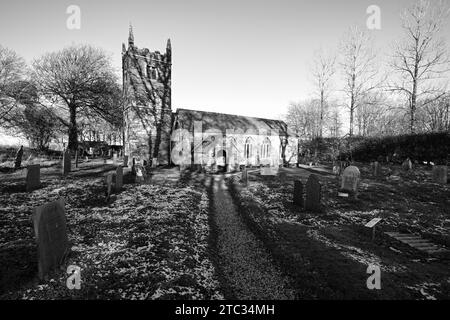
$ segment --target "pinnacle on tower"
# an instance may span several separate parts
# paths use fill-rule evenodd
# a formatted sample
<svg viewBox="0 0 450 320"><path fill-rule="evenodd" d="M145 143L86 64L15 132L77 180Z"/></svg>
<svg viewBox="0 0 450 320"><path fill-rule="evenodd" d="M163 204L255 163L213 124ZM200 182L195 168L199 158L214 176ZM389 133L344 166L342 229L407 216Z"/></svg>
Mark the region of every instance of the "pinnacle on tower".
<svg viewBox="0 0 450 320"><path fill-rule="evenodd" d="M170 37L167 41L166 51L171 51L171 42Z"/></svg>
<svg viewBox="0 0 450 320"><path fill-rule="evenodd" d="M129 29L129 33L128 42L129 46L134 46L134 40L133 31L131 23L130 22Z"/></svg>

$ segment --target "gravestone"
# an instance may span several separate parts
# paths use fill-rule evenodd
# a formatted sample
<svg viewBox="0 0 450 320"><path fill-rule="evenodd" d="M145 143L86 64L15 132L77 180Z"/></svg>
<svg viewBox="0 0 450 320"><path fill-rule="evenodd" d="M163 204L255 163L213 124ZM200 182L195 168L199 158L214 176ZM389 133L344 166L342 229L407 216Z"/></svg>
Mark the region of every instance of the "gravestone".
<svg viewBox="0 0 450 320"><path fill-rule="evenodd" d="M381 171L381 166L379 162L377 161L375 161L373 165L373 175L376 177L380 175Z"/></svg>
<svg viewBox="0 0 450 320"><path fill-rule="evenodd" d="M377 224L378 224L384 219L380 218L374 218L365 225L365 227L371 229L372 231L372 241L376 240L375 239L376 232L376 228Z"/></svg>
<svg viewBox="0 0 450 320"><path fill-rule="evenodd" d="M66 226L65 202L63 198L36 208L32 216L34 230L38 248L38 263L39 277L41 280L45 278L49 272L59 267L63 262L69 251L69 245Z"/></svg>
<svg viewBox="0 0 450 320"><path fill-rule="evenodd" d="M107 187L106 194L106 198L109 199L112 193L113 177L113 175L112 174L108 174L106 177L106 189Z"/></svg>
<svg viewBox="0 0 450 320"><path fill-rule="evenodd" d="M15 165L14 167L16 170L20 168L21 166L23 154L24 150L23 152L23 146L21 146L17 152L16 155L15 161Z"/></svg>
<svg viewBox="0 0 450 320"><path fill-rule="evenodd" d="M116 192L120 192L122 188L123 184L123 169L120 165L118 168L117 166L116 173L115 188Z"/></svg>
<svg viewBox="0 0 450 320"><path fill-rule="evenodd" d="M305 206L306 210L314 212L320 212L321 210L321 186L318 178L315 174L311 174L308 179L306 185L306 197Z"/></svg>
<svg viewBox="0 0 450 320"><path fill-rule="evenodd" d="M348 166L344 171L341 178L341 191L339 195L344 197L348 197L348 194L352 194L356 198L358 193L358 189L360 176L360 172L358 168L354 166Z"/></svg>
<svg viewBox="0 0 450 320"><path fill-rule="evenodd" d="M248 183L248 173L246 168L244 168L242 172L242 182L246 187Z"/></svg>
<svg viewBox="0 0 450 320"><path fill-rule="evenodd" d="M286 179L287 177L285 172L279 172L279 175L280 181L283 185L284 184L286 183Z"/></svg>
<svg viewBox="0 0 450 320"><path fill-rule="evenodd" d="M403 170L408 171L412 170L413 166L412 168L412 163L410 159L408 158L403 162L402 166Z"/></svg>
<svg viewBox="0 0 450 320"><path fill-rule="evenodd" d="M136 182L140 183L145 181L145 173L144 169L141 165L137 165L136 168Z"/></svg>
<svg viewBox="0 0 450 320"><path fill-rule="evenodd" d="M158 159L156 158L152 158L152 168L156 168L158 163Z"/></svg>
<svg viewBox="0 0 450 320"><path fill-rule="evenodd" d="M124 167L128 167L128 157L129 156L125 155L123 161L123 165Z"/></svg>
<svg viewBox="0 0 450 320"><path fill-rule="evenodd" d="M113 164L116 165L117 165L118 157L117 152L114 152L113 155Z"/></svg>
<svg viewBox="0 0 450 320"><path fill-rule="evenodd" d="M443 184L447 184L448 178L448 170L447 166L439 165L435 165L432 169L432 173L433 181L436 183Z"/></svg>
<svg viewBox="0 0 450 320"><path fill-rule="evenodd" d="M71 159L70 150L65 150L63 154L63 164L62 171L63 175L67 175L71 170Z"/></svg>
<svg viewBox="0 0 450 320"><path fill-rule="evenodd" d="M29 192L39 188L40 186L40 164L37 164L33 165L28 165L27 167L26 180L26 188L27 192Z"/></svg>
<svg viewBox="0 0 450 320"><path fill-rule="evenodd" d="M303 184L300 180L296 180L295 182L294 180L294 192L293 199L294 205L296 205L300 207L303 207L304 205L303 192Z"/></svg>

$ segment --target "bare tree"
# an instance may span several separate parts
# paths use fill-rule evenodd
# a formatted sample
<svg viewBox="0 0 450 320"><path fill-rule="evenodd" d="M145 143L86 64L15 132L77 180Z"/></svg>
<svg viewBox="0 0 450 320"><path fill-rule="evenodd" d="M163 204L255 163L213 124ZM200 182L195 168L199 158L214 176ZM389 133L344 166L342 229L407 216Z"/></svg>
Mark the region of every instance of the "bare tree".
<svg viewBox="0 0 450 320"><path fill-rule="evenodd" d="M286 121L289 127L297 134L303 137L311 139L315 138L319 136L319 125L320 121L319 106L320 103L319 100L307 100L302 102L292 103L288 106L288 111L286 117Z"/></svg>
<svg viewBox="0 0 450 320"><path fill-rule="evenodd" d="M315 58L313 61L312 70L312 74L315 90L314 90L320 102L319 107L319 136L323 137L324 123L327 113L328 105L328 99L332 91L332 78L335 74L335 70L336 56L328 53L328 55L321 47L315 54Z"/></svg>
<svg viewBox="0 0 450 320"><path fill-rule="evenodd" d="M14 51L0 45L0 125L3 125L9 121L12 115L13 110L19 104L22 91L17 90L18 86L16 84L23 80L26 73L26 65L24 60Z"/></svg>
<svg viewBox="0 0 450 320"><path fill-rule="evenodd" d="M445 42L439 36L446 18L449 16L449 8L441 1L420 0L412 7L403 12L402 17L402 25L404 32L404 39L394 45L393 61L391 64L393 71L398 74L399 78L390 85L390 90L403 94L406 98L409 117L409 129L412 134L416 131L416 113L419 99L427 100L426 104L435 100L429 97L438 98L443 95L443 89L440 88L436 80L441 79L448 70L449 59Z"/></svg>
<svg viewBox="0 0 450 320"><path fill-rule="evenodd" d="M105 118L113 118L115 102L115 97L120 96L120 88L107 55L102 50L86 45L79 45L65 48L57 52L48 53L33 62L33 71L32 78L39 91L52 106L58 109L57 116L60 122L68 128L68 148L74 151L78 149L78 130L77 119L80 113L86 113Z"/></svg>
<svg viewBox="0 0 450 320"><path fill-rule="evenodd" d="M363 103L363 99L366 94L378 86L377 77L378 71L376 67L376 56L371 45L372 41L370 35L354 26L345 34L340 46L341 57L340 67L341 65L344 81L344 92L349 101L347 105L350 113L350 128L349 135L352 136L354 132L354 119L356 109Z"/></svg>

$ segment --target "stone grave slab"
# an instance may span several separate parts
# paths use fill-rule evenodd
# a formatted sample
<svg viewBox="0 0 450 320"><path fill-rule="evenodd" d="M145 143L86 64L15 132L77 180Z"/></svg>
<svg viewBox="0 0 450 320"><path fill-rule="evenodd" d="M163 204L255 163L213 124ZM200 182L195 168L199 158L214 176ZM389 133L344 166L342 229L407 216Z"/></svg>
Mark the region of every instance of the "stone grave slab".
<svg viewBox="0 0 450 320"><path fill-rule="evenodd" d="M321 185L318 178L315 174L311 174L308 178L306 185L306 197L305 206L306 210L308 210L314 212L320 212L321 210Z"/></svg>
<svg viewBox="0 0 450 320"><path fill-rule="evenodd" d="M26 191L29 192L39 188L40 186L40 164L36 164L34 165L29 165L27 166L26 175Z"/></svg>
<svg viewBox="0 0 450 320"><path fill-rule="evenodd" d="M450 250L439 246L433 243L427 239L423 239L420 235L414 234L410 234L395 232L386 232L385 234L392 238L417 250L431 255L438 254L449 254Z"/></svg>
<svg viewBox="0 0 450 320"><path fill-rule="evenodd" d="M57 201L52 202L36 208L32 216L35 235L38 247L38 264L39 278L44 279L48 274L48 273L57 268L62 264L69 251L69 245L67 233L66 223L65 200L62 198Z"/></svg>

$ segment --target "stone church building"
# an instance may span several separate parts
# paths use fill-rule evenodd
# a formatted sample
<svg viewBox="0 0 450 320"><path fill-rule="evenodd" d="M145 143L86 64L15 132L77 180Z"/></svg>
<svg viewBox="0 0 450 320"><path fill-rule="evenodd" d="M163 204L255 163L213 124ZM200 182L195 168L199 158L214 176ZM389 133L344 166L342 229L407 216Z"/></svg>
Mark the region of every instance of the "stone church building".
<svg viewBox="0 0 450 320"><path fill-rule="evenodd" d="M222 168L228 171L237 170L243 166L272 166L296 164L298 153L298 136L291 132L283 121L179 108L173 113L171 103L171 44L169 38L164 54L157 51L152 52L145 48L141 49L135 46L133 31L130 25L128 44L128 49L123 43L122 50L123 88L126 101L124 112L124 150L126 155L139 161L145 161L164 165L199 166L208 168Z"/></svg>

